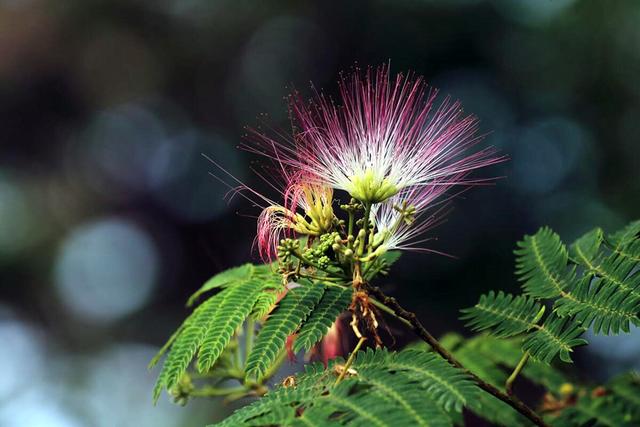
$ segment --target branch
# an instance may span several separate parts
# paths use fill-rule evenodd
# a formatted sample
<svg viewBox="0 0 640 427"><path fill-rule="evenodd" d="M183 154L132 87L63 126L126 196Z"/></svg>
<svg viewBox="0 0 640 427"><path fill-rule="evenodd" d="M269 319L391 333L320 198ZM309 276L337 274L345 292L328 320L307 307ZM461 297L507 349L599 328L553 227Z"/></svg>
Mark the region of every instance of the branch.
<svg viewBox="0 0 640 427"><path fill-rule="evenodd" d="M382 303L389 307L403 323L408 324L415 334L432 347L437 353L454 366L466 372L476 383L480 388L507 404L527 418L536 425L542 427L547 427L547 425L539 415L516 397L508 395L489 383L483 380L475 374L467 369L428 332L417 318L416 314L406 310L399 304L395 298L387 296L380 288L370 286L365 284L366 290Z"/></svg>

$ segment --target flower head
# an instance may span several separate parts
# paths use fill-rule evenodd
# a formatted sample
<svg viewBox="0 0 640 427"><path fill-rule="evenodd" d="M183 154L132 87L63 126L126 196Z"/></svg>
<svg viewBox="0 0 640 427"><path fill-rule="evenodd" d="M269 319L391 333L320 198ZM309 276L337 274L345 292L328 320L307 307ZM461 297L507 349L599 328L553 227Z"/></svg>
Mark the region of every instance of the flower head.
<svg viewBox="0 0 640 427"><path fill-rule="evenodd" d="M374 206L371 213L371 221L374 225L376 231L372 243L378 255L390 250L418 250L436 252L432 250L417 246L430 238L420 238L426 232L439 224L443 217L447 202L452 196L443 196L451 186L446 184L417 187L412 187L404 190L383 203Z"/></svg>
<svg viewBox="0 0 640 427"><path fill-rule="evenodd" d="M436 182L448 182L452 185L473 183L460 177L475 169L501 161L492 148L468 152L481 139L477 134L477 118L463 114L460 103L451 101L448 97L437 105L437 91L428 87L420 77L399 74L391 79L388 66L382 66L374 71L370 69L363 76L357 71L339 81L341 105L337 105L323 94L317 92L311 102L304 102L297 93L290 96L290 107L295 130L292 140L280 140L255 132L252 144L245 146L250 150L273 158L296 169L304 171L314 180L348 192L353 197L364 203L379 203L395 195L406 187L429 186Z"/></svg>
<svg viewBox="0 0 640 427"><path fill-rule="evenodd" d="M330 231L334 221L334 215L332 206L333 198L333 192L331 188L314 184L299 179L289 183L283 193L285 204L281 205L269 200L269 205L263 209L258 218L257 233L256 240L260 256L266 260L273 260L277 253L277 246L283 236L289 237L292 232L302 235L317 237Z"/></svg>
<svg viewBox="0 0 640 427"><path fill-rule="evenodd" d="M237 195L243 197L262 209L257 221L257 231L254 243L258 250L260 257L266 262L274 260L277 255L277 248L281 239L296 234L316 237L329 232L334 224L333 199L333 189L316 183L305 174L299 171L293 171L282 164L277 164L277 168L268 169L271 180L257 170L253 171L274 189L283 201L277 202L255 190L241 181L208 156L204 156L210 161L237 185L231 185L217 175L213 175L225 185L230 188L230 199Z"/></svg>

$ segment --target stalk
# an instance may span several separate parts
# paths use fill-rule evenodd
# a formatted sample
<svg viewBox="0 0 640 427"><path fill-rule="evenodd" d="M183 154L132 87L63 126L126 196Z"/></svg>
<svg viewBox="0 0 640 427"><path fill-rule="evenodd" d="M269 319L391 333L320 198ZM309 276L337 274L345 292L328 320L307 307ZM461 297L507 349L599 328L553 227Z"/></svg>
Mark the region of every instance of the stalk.
<svg viewBox="0 0 640 427"><path fill-rule="evenodd" d="M246 329L245 344L245 365L253 346L254 342L255 330L254 320L250 315L247 321Z"/></svg>
<svg viewBox="0 0 640 427"><path fill-rule="evenodd" d="M518 376L525 366L530 356L529 352L525 352L519 361L513 372L511 374L506 381L505 385L505 389L508 395L513 395L513 384ZM533 327L538 327L537 324L545 313L546 307L543 305L532 321Z"/></svg>
<svg viewBox="0 0 640 427"><path fill-rule="evenodd" d="M512 396L513 394L512 390L513 384L519 374L525 366L530 356L529 352L525 352L519 361L513 372L511 374L506 381L505 385L505 389L508 395Z"/></svg>
<svg viewBox="0 0 640 427"><path fill-rule="evenodd" d="M348 370L349 370L355 359L356 354L360 349L362 345L366 340L366 337L361 337L353 350L350 355L345 365L343 370L338 377L335 382L334 386L337 386L342 380L345 376Z"/></svg>

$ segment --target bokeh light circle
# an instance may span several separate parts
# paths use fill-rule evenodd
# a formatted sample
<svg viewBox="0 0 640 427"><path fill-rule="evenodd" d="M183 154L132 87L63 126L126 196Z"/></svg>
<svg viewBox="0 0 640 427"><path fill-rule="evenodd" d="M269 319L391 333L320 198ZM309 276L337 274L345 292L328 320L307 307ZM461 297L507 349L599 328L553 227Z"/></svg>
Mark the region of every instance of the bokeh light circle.
<svg viewBox="0 0 640 427"><path fill-rule="evenodd" d="M44 351L41 338L35 329L13 319L0 320L0 360L0 364L3 368L3 373L0 377L0 399L6 399L28 386L30 381L34 381L41 375L43 367L43 357Z"/></svg>
<svg viewBox="0 0 640 427"><path fill-rule="evenodd" d="M55 285L62 301L72 312L81 317L97 321L113 321L129 314L142 307L148 301L157 279L159 264L159 256L156 248L150 237L136 225L126 220L115 218L111 218L78 227L65 240L59 252L55 268Z"/></svg>

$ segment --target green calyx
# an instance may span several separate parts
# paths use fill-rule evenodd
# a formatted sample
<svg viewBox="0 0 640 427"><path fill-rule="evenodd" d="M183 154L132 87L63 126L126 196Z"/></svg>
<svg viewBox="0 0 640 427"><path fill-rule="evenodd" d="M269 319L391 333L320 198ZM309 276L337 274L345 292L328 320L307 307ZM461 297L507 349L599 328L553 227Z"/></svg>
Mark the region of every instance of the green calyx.
<svg viewBox="0 0 640 427"><path fill-rule="evenodd" d="M393 196L398 193L399 188L395 185L386 177L381 176L377 174L371 169L367 169L363 174L351 176L351 179L349 192L352 197L364 203L379 203Z"/></svg>

